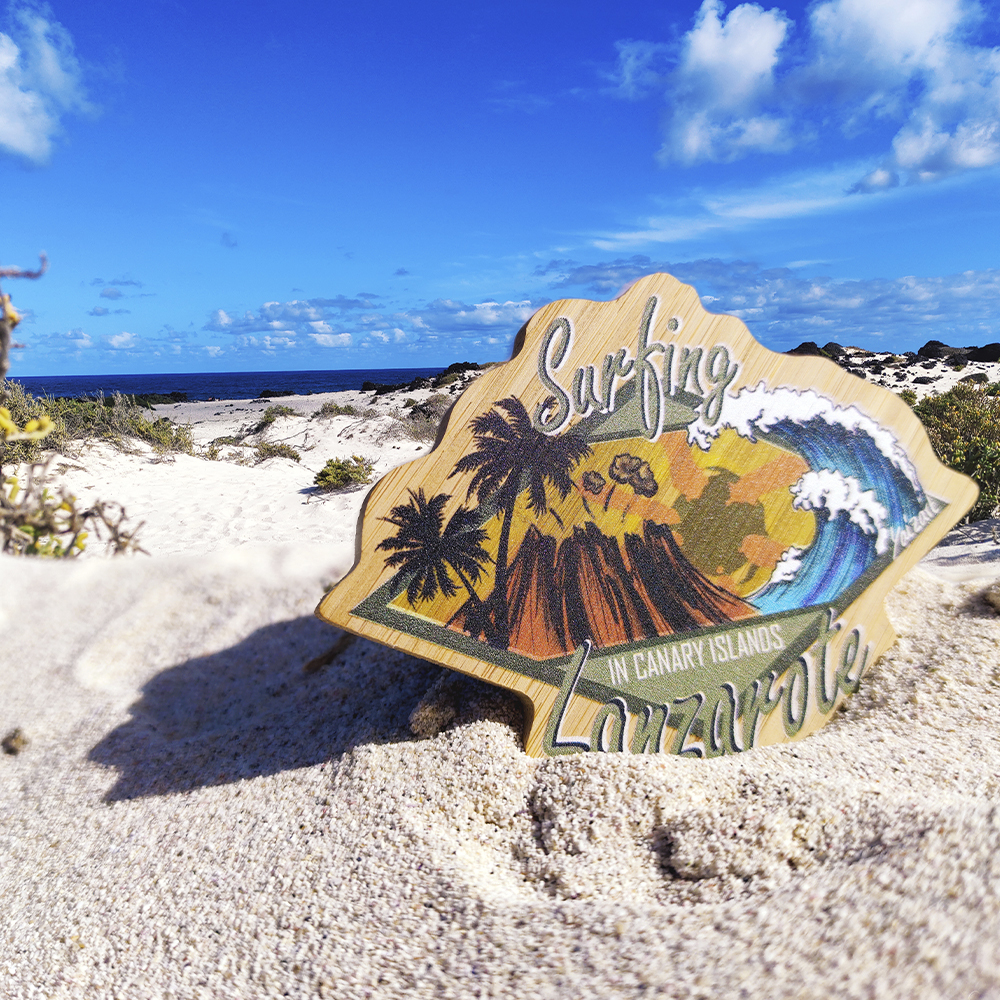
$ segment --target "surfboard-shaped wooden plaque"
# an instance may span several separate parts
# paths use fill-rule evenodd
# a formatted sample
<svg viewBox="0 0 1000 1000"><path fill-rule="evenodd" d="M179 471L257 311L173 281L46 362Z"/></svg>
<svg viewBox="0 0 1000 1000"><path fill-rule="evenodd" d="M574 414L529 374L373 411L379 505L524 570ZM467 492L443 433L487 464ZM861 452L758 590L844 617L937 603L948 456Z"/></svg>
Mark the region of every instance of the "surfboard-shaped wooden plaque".
<svg viewBox="0 0 1000 1000"><path fill-rule="evenodd" d="M390 472L374 487L361 514L357 565L321 602L317 613L334 625L517 692L526 708L525 748L532 756L607 751L712 757L803 737L821 727L895 638L882 606L887 592L966 512L978 496L975 483L938 462L921 425L904 401L821 358L779 355L761 346L736 317L707 313L693 288L664 273L643 278L612 302L561 300L539 309L518 335L511 361L488 370L460 396L432 453Z"/></svg>

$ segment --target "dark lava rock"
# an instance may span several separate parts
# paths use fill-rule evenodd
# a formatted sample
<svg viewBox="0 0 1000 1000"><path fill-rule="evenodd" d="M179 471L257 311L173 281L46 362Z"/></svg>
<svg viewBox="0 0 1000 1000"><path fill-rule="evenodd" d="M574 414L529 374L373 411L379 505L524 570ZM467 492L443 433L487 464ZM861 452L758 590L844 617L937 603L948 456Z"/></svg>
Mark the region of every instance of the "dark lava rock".
<svg viewBox="0 0 1000 1000"><path fill-rule="evenodd" d="M986 383L990 380L986 374L987 373L979 372L962 377L959 381L963 383Z"/></svg>
<svg viewBox="0 0 1000 1000"><path fill-rule="evenodd" d="M408 383L391 384L393 385L376 383L369 381L365 381L362 385L362 391L367 392L373 392L378 396L405 389L408 387Z"/></svg>
<svg viewBox="0 0 1000 1000"><path fill-rule="evenodd" d="M804 342L798 346L785 352L788 355L811 356L827 356L823 350L814 342Z"/></svg>
<svg viewBox="0 0 1000 1000"><path fill-rule="evenodd" d="M981 347L970 349L966 357L969 361L992 362L1000 361L1000 343L991 343Z"/></svg>
<svg viewBox="0 0 1000 1000"><path fill-rule="evenodd" d="M832 358L838 358L842 356L846 353L845 348L837 343L831 341L824 345L821 350L824 353Z"/></svg>
<svg viewBox="0 0 1000 1000"><path fill-rule="evenodd" d="M923 357L935 359L943 359L958 355L963 356L967 354L969 349L952 347L936 340L931 340L918 350L918 354Z"/></svg>
<svg viewBox="0 0 1000 1000"><path fill-rule="evenodd" d="M913 382L917 384L931 384L937 381L937 378L929 376L920 376L913 379Z"/></svg>
<svg viewBox="0 0 1000 1000"><path fill-rule="evenodd" d="M443 374L457 373L459 374L469 370L478 371L481 367L478 363L472 362L457 362L450 364Z"/></svg>
<svg viewBox="0 0 1000 1000"><path fill-rule="evenodd" d="M23 731L19 727L13 729L5 735L0 744L5 754L12 755L17 755L27 746L29 741Z"/></svg>

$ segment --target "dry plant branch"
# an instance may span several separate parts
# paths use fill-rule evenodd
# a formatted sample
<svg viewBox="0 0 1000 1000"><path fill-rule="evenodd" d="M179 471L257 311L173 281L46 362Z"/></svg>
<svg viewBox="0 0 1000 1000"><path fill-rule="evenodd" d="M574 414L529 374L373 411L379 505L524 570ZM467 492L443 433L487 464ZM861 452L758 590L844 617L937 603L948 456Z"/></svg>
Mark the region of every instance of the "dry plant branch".
<svg viewBox="0 0 1000 1000"><path fill-rule="evenodd" d="M37 555L71 559L83 552L91 532L104 543L111 554L146 552L138 543L137 534L142 525L126 529L127 516L124 507L115 502L97 501L88 507L79 507L77 498L60 485L55 492L46 486L51 457L45 462L29 463L23 484L14 476L6 477L0 485L0 552L16 555Z"/></svg>
<svg viewBox="0 0 1000 1000"><path fill-rule="evenodd" d="M9 351L12 345L11 333L20 321L20 315L11 304L9 295L5 295L0 290L0 379L4 378L9 367ZM0 278L18 278L37 279L46 271L48 262L46 256L43 252L40 256L40 267L34 271L13 267L0 268Z"/></svg>

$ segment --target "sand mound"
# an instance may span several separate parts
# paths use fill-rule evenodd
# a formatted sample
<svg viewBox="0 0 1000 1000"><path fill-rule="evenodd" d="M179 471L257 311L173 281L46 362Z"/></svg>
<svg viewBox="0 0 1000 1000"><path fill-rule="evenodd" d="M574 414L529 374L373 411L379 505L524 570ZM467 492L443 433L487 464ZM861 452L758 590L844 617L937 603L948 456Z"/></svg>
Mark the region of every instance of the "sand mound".
<svg viewBox="0 0 1000 1000"><path fill-rule="evenodd" d="M509 695L465 678L439 687L452 720L431 739L413 737L407 718L440 674L438 668L358 639L317 670L302 669L331 650L339 634L311 616L319 595L353 560L344 513L302 516L295 544L273 545L258 502L244 548L201 545L198 526L174 530L150 492L152 536L175 546L148 559L86 559L69 566L0 559L0 734L20 726L30 742L16 755L0 755L0 997L93 998L437 997L946 998L1000 996L1000 745L995 705L1000 684L1000 615L987 596L998 580L990 525L962 530L914 572L892 594L888 608L901 640L872 670L838 719L808 740L711 761L598 754L537 761L520 751L521 709ZM266 480L272 504L299 495L292 468L286 485ZM135 455L115 470L123 483L141 479ZM191 510L217 501L188 495Z"/></svg>

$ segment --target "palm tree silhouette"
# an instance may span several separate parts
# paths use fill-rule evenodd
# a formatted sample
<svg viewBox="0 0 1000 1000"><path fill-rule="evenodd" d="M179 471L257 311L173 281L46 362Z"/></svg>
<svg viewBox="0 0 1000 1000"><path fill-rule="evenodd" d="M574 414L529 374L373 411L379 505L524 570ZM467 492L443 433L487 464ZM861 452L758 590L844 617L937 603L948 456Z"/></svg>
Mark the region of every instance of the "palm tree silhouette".
<svg viewBox="0 0 1000 1000"><path fill-rule="evenodd" d="M445 525L444 508L452 495L440 493L428 500L420 487L416 493L409 489L410 502L392 508L389 516L381 519L397 526L399 530L379 543L376 549L391 551L384 564L413 574L405 592L412 608L418 600L432 600L439 592L448 598L457 593L457 587L449 572L451 566L476 605L482 604L474 588L482 573L482 566L492 560L481 544L488 539L488 532L479 526L477 514L461 505Z"/></svg>
<svg viewBox="0 0 1000 1000"><path fill-rule="evenodd" d="M498 545L493 589L480 615L474 617L490 643L507 649L510 639L510 613L507 594L509 540L517 498L524 489L528 490L528 506L537 516L549 510L545 482L552 485L564 500L572 487L571 471L592 450L583 438L572 432L553 437L536 430L523 404L514 396L495 402L495 407L473 419L470 425L475 441L475 449L460 458L448 478L466 472L474 472L467 491L467 499L475 494L478 501L491 500L504 514Z"/></svg>

